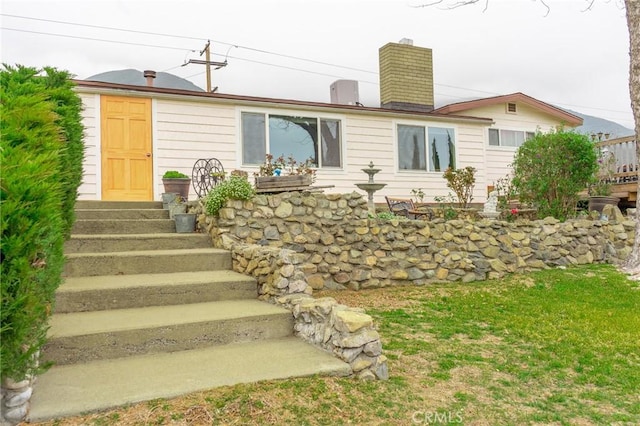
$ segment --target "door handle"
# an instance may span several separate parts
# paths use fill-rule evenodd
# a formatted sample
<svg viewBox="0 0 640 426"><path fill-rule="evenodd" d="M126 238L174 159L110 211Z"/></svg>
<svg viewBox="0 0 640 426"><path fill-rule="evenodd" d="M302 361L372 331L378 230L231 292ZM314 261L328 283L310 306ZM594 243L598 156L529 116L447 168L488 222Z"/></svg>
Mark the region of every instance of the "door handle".
<svg viewBox="0 0 640 426"><path fill-rule="evenodd" d="M147 158L151 157L151 153L146 153L146 157L149 157Z"/></svg>

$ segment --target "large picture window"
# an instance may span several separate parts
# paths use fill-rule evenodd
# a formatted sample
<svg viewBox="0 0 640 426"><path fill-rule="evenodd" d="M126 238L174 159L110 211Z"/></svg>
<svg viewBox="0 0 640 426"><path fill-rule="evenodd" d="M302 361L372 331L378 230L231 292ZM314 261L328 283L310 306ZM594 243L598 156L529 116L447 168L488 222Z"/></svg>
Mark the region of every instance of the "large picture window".
<svg viewBox="0 0 640 426"><path fill-rule="evenodd" d="M531 139L535 136L535 132L518 131L502 129L489 129L489 145L492 146L519 147L527 140Z"/></svg>
<svg viewBox="0 0 640 426"><path fill-rule="evenodd" d="M283 156L287 158L291 156L297 161L301 163L309 159L318 167L327 168L333 167L337 168L342 167L341 120L312 117L254 113L243 112L241 116L242 122L242 134L243 164L248 165L262 163L267 152L276 157Z"/></svg>
<svg viewBox="0 0 640 426"><path fill-rule="evenodd" d="M455 136L454 129L449 128L414 126L408 125L397 125L398 141L398 166L400 170L422 170L436 172L443 171L450 167L455 169L456 165L455 156Z"/></svg>

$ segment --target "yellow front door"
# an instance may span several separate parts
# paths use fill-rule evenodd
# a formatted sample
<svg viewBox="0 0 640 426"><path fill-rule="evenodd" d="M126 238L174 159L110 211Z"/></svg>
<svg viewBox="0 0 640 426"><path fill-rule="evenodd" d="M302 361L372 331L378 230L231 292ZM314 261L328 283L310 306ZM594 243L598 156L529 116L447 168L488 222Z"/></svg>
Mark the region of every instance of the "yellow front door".
<svg viewBox="0 0 640 426"><path fill-rule="evenodd" d="M111 96L101 96L101 149L102 181L102 200L153 200L152 151L151 100L143 98L134 98Z"/></svg>

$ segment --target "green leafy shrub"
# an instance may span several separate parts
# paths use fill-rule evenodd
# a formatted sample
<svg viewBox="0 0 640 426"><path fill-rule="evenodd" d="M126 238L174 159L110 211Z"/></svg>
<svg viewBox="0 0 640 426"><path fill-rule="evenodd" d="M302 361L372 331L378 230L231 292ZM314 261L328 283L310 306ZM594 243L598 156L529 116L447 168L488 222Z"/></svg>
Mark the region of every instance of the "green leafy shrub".
<svg viewBox="0 0 640 426"><path fill-rule="evenodd" d="M456 219L458 215L458 213L453 206L454 201L455 201L453 196L450 192L446 197L442 196L435 196L434 199L438 205L438 208L441 212L442 216L445 220L449 220Z"/></svg>
<svg viewBox="0 0 640 426"><path fill-rule="evenodd" d="M371 214L369 214L369 218L373 219L374 218L385 221L396 219L405 219L401 217L399 217L392 212L382 211L384 212L379 212L375 214L375 216Z"/></svg>
<svg viewBox="0 0 640 426"><path fill-rule="evenodd" d="M226 201L230 199L249 200L255 195L255 191L249 182L246 177L231 175L229 178L223 181L212 189L207 196L205 203L205 210L208 215L217 215L220 209L225 205Z"/></svg>
<svg viewBox="0 0 640 426"><path fill-rule="evenodd" d="M596 154L592 143L587 136L570 131L559 130L546 133L538 133L519 148L514 159L513 166L514 175L513 184L519 196L520 201L533 204L537 209L540 217L552 216L563 221L575 213L579 192L585 189L592 180L597 168Z"/></svg>
<svg viewBox="0 0 640 426"><path fill-rule="evenodd" d="M62 117L56 113L62 101L54 99L35 69L22 67L0 69L0 131L1 135L0 156L2 175L0 186L0 208L2 212L0 223L2 234L0 261L1 289L0 325L1 377L22 380L27 374L36 374L46 366L37 366L36 354L45 342L48 318L52 310L55 291L60 284L63 265L63 243L68 224L66 208L67 197L72 197L67 158L69 147L65 138L65 131L61 126Z"/></svg>
<svg viewBox="0 0 640 426"><path fill-rule="evenodd" d="M476 181L475 178L476 168L468 166L463 169L455 169L449 168L444 172L443 177L446 179L448 187L453 190L456 195L459 208L468 208L469 205L473 198L473 190Z"/></svg>
<svg viewBox="0 0 640 426"><path fill-rule="evenodd" d="M184 179L185 178L189 178L189 176L185 174L178 171L171 170L164 173L163 178L170 179L176 179L180 178Z"/></svg>

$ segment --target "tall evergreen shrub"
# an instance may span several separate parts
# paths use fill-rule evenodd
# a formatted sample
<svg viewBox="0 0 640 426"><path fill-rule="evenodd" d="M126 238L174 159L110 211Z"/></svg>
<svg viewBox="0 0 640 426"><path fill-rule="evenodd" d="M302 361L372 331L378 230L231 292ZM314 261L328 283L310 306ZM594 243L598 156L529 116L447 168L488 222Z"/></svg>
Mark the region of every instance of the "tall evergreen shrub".
<svg viewBox="0 0 640 426"><path fill-rule="evenodd" d="M2 234L0 258L1 303L0 310L0 376L20 380L28 374L39 372L34 355L45 342L48 318L52 309L55 291L61 281L64 237L69 228L69 218L64 209L68 194L77 192L77 185L72 192L66 157L70 148L64 136L77 132L78 125L71 125L69 132L64 129L65 114L55 114L65 108L65 98L71 96L61 88L67 84L59 81L48 87L46 77L40 77L37 70L18 66L0 69L0 162L1 166L0 195L0 227Z"/></svg>
<svg viewBox="0 0 640 426"><path fill-rule="evenodd" d="M61 150L60 175L63 192L62 204L65 236L68 238L72 226L75 220L75 204L78 194L78 189L82 181L84 152L85 146L83 141L84 129L82 122L82 102L79 96L73 89L74 85L68 72L49 67L44 67L45 75L41 78L35 80L44 85L48 98L54 105L53 111L57 114L56 124L62 129L65 148Z"/></svg>
<svg viewBox="0 0 640 426"><path fill-rule="evenodd" d="M513 184L521 201L532 203L537 208L539 217L553 216L558 219L563 220L574 214L579 196L579 192L585 190L592 179L597 166L596 154L592 143L586 135L579 134L573 131L558 130L547 133L538 133L519 148L514 159L513 166L514 173Z"/></svg>

